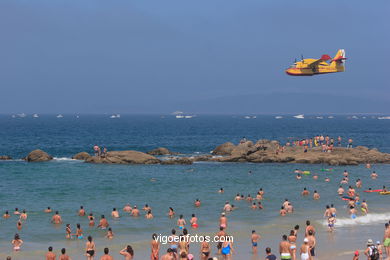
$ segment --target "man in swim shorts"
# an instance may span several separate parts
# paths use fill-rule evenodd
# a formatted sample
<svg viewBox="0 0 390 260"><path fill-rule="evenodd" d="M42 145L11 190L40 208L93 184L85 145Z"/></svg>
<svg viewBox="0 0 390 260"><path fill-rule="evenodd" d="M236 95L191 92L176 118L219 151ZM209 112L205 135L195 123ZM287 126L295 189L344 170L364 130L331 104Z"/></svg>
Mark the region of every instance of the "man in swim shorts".
<svg viewBox="0 0 390 260"><path fill-rule="evenodd" d="M282 260L290 260L291 258L291 246L290 244L287 240L287 235L283 235L282 237L282 241L280 242L279 247L280 255Z"/></svg>
<svg viewBox="0 0 390 260"><path fill-rule="evenodd" d="M315 252L316 240L314 236L314 234L312 230L309 230L308 233L307 240L308 238L308 243L310 250L310 260L313 260L315 255Z"/></svg>
<svg viewBox="0 0 390 260"><path fill-rule="evenodd" d="M252 230L251 240L252 244L252 248L253 254L256 254L258 252L257 248L258 244L258 240L261 238L260 235L257 234L255 230Z"/></svg>

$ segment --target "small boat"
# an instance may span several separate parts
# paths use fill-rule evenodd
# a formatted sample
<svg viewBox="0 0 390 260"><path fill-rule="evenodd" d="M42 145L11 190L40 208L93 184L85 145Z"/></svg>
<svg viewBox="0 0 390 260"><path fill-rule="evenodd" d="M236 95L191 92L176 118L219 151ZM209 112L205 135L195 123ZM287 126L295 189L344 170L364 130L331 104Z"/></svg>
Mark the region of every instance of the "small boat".
<svg viewBox="0 0 390 260"><path fill-rule="evenodd" d="M63 115L61 114L59 114L55 117L59 118L63 118Z"/></svg>
<svg viewBox="0 0 390 260"><path fill-rule="evenodd" d="M322 116L318 116L315 118L319 119L323 119L323 117Z"/></svg>
<svg viewBox="0 0 390 260"><path fill-rule="evenodd" d="M257 117L258 116L253 116L252 119L256 119Z"/></svg>
<svg viewBox="0 0 390 260"><path fill-rule="evenodd" d="M284 117L280 116L275 116L275 119L282 119Z"/></svg>
<svg viewBox="0 0 390 260"><path fill-rule="evenodd" d="M378 117L379 120L390 120L390 116L385 116L383 117Z"/></svg>
<svg viewBox="0 0 390 260"><path fill-rule="evenodd" d="M186 115L186 116L183 117L187 119L194 117L190 115Z"/></svg>
<svg viewBox="0 0 390 260"><path fill-rule="evenodd" d="M25 113L24 113L17 114L18 117L23 118L27 116Z"/></svg>
<svg viewBox="0 0 390 260"><path fill-rule="evenodd" d="M116 118L120 118L121 117L120 114L114 114L110 116L110 118L115 119Z"/></svg>
<svg viewBox="0 0 390 260"><path fill-rule="evenodd" d="M333 116L328 116L328 119L333 119L335 117Z"/></svg>
<svg viewBox="0 0 390 260"><path fill-rule="evenodd" d="M177 115L175 116L177 119L181 119L186 117L183 115Z"/></svg>
<svg viewBox="0 0 390 260"><path fill-rule="evenodd" d="M247 119L251 119L251 117L250 116L246 116L243 118Z"/></svg>
<svg viewBox="0 0 390 260"><path fill-rule="evenodd" d="M355 119L359 119L357 116L353 116L350 118Z"/></svg>
<svg viewBox="0 0 390 260"><path fill-rule="evenodd" d="M304 115L302 114L298 114L300 115L295 115L294 118L299 119L304 119Z"/></svg>
<svg viewBox="0 0 390 260"><path fill-rule="evenodd" d="M37 114L33 114L32 118L33 117L34 118L38 118L40 116Z"/></svg>

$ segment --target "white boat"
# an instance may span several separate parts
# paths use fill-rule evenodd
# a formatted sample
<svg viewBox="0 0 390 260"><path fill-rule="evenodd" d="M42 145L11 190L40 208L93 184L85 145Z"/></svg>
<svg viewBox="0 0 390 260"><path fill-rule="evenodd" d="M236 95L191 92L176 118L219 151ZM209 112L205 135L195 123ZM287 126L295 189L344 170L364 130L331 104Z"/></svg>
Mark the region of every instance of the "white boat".
<svg viewBox="0 0 390 260"><path fill-rule="evenodd" d="M243 118L247 119L251 119L251 117L250 116L246 116Z"/></svg>
<svg viewBox="0 0 390 260"><path fill-rule="evenodd" d="M187 119L194 117L190 115L186 115L186 116L183 117Z"/></svg>
<svg viewBox="0 0 390 260"><path fill-rule="evenodd" d="M118 118L120 118L120 114L119 117L118 116L117 114L114 114L109 117L113 119Z"/></svg>
<svg viewBox="0 0 390 260"><path fill-rule="evenodd" d="M177 115L175 116L177 119L181 119L186 117L183 115Z"/></svg>
<svg viewBox="0 0 390 260"><path fill-rule="evenodd" d="M323 119L323 117L322 116L318 116L315 118L319 119Z"/></svg>
<svg viewBox="0 0 390 260"><path fill-rule="evenodd" d="M26 116L26 114L25 113L21 113L16 115L21 118L27 117Z"/></svg>
<svg viewBox="0 0 390 260"><path fill-rule="evenodd" d="M282 119L284 117L282 116L275 116L275 119Z"/></svg>
<svg viewBox="0 0 390 260"><path fill-rule="evenodd" d="M254 116L253 115L252 119L256 119L258 117Z"/></svg>
<svg viewBox="0 0 390 260"><path fill-rule="evenodd" d="M299 119L304 119L304 115L302 114L298 114L300 115L295 115L294 118Z"/></svg>
<svg viewBox="0 0 390 260"><path fill-rule="evenodd" d="M333 119L335 117L333 116L328 116L328 119Z"/></svg>
<svg viewBox="0 0 390 260"><path fill-rule="evenodd" d="M38 118L40 116L37 114L33 114L33 118Z"/></svg>
<svg viewBox="0 0 390 260"><path fill-rule="evenodd" d="M383 117L378 117L379 120L390 120L390 116L385 116Z"/></svg>
<svg viewBox="0 0 390 260"><path fill-rule="evenodd" d="M355 119L359 119L357 116L353 116L350 118Z"/></svg>
<svg viewBox="0 0 390 260"><path fill-rule="evenodd" d="M61 114L59 114L55 117L59 118L63 118L63 115Z"/></svg>

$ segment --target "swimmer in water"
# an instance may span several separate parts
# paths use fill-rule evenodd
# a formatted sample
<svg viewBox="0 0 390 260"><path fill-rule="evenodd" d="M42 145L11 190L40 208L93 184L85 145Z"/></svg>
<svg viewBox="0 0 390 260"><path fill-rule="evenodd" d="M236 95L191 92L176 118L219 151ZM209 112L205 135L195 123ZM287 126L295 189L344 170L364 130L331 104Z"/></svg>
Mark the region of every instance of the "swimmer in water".
<svg viewBox="0 0 390 260"><path fill-rule="evenodd" d="M220 214L222 215L221 216L219 220L219 225L224 231L227 227L227 218L224 212Z"/></svg>
<svg viewBox="0 0 390 260"><path fill-rule="evenodd" d="M303 196L308 196L310 193L305 186L301 194Z"/></svg>
<svg viewBox="0 0 390 260"><path fill-rule="evenodd" d="M4 215L3 213L3 218L6 219L10 218L11 217L8 211L5 211Z"/></svg>
<svg viewBox="0 0 390 260"><path fill-rule="evenodd" d="M296 179L299 180L303 177L298 173L296 176Z"/></svg>
<svg viewBox="0 0 390 260"><path fill-rule="evenodd" d="M83 230L81 228L80 224L77 224L76 227L77 227L76 232L74 235L79 239L81 239L79 240L83 239Z"/></svg>
<svg viewBox="0 0 390 260"><path fill-rule="evenodd" d="M330 182L330 178L328 177L326 177L325 180L325 182Z"/></svg>
<svg viewBox="0 0 390 260"><path fill-rule="evenodd" d="M145 204L145 205L142 209L146 212L152 209L148 204Z"/></svg>
<svg viewBox="0 0 390 260"><path fill-rule="evenodd" d="M133 209L131 213L132 216L135 217L139 217L140 215L140 213L136 205L133 207Z"/></svg>
<svg viewBox="0 0 390 260"><path fill-rule="evenodd" d="M221 187L218 192L219 193L224 193L224 189Z"/></svg>
<svg viewBox="0 0 390 260"><path fill-rule="evenodd" d="M315 190L313 194L313 199L316 200L320 199L320 197L319 193Z"/></svg>
<svg viewBox="0 0 390 260"><path fill-rule="evenodd" d="M177 219L177 224L179 228L179 229L183 229L185 227L186 223L185 218L184 220L183 215L180 215L178 221Z"/></svg>
<svg viewBox="0 0 390 260"><path fill-rule="evenodd" d="M124 206L123 211L127 213L131 213L132 209L131 205L128 203Z"/></svg>
<svg viewBox="0 0 390 260"><path fill-rule="evenodd" d="M257 209L257 206L255 202L249 207L252 209Z"/></svg>
<svg viewBox="0 0 390 260"><path fill-rule="evenodd" d="M13 250L16 251L20 251L21 247L23 243L23 240L21 240L19 234L15 234L14 238L11 242L11 243L13 246Z"/></svg>
<svg viewBox="0 0 390 260"><path fill-rule="evenodd" d="M358 179L357 179L356 183L356 187L359 188L363 187L362 186L362 182L360 178Z"/></svg>
<svg viewBox="0 0 390 260"><path fill-rule="evenodd" d="M282 216L286 216L287 212L282 205L280 212L278 213Z"/></svg>
<svg viewBox="0 0 390 260"><path fill-rule="evenodd" d="M66 237L67 239L71 239L72 237L71 232L71 228L70 224L66 224Z"/></svg>
<svg viewBox="0 0 390 260"><path fill-rule="evenodd" d="M232 211L232 207L228 201L226 201L224 206L223 211L228 212Z"/></svg>
<svg viewBox="0 0 390 260"><path fill-rule="evenodd" d="M85 216L85 211L83 207L84 206L80 206L80 208L78 212L78 216Z"/></svg>
<svg viewBox="0 0 390 260"><path fill-rule="evenodd" d="M120 218L119 213L116 208L113 208L112 213L111 211L111 216L114 218L119 218L119 216Z"/></svg>
<svg viewBox="0 0 390 260"><path fill-rule="evenodd" d="M43 211L46 213L51 213L52 211L51 207L46 207L48 208Z"/></svg>
<svg viewBox="0 0 390 260"><path fill-rule="evenodd" d="M249 193L246 199L248 202L251 202L253 199Z"/></svg>
<svg viewBox="0 0 390 260"><path fill-rule="evenodd" d="M19 208L15 208L15 210L13 214L16 215L20 215L20 213L18 209Z"/></svg>
<svg viewBox="0 0 390 260"><path fill-rule="evenodd" d="M374 170L371 174L371 178L373 179L377 179L378 175Z"/></svg>
<svg viewBox="0 0 390 260"><path fill-rule="evenodd" d="M240 194L238 192L234 199L235 200L239 201L240 200L241 200Z"/></svg>
<svg viewBox="0 0 390 260"><path fill-rule="evenodd" d="M154 217L151 210L147 211L147 212L145 216L146 219L152 219Z"/></svg>
<svg viewBox="0 0 390 260"><path fill-rule="evenodd" d="M62 222L62 220L61 215L60 217L58 210L57 212L56 210L55 215L53 215L51 222L54 224L61 224Z"/></svg>
<svg viewBox="0 0 390 260"><path fill-rule="evenodd" d="M343 195L345 191L341 185L340 185L338 190L337 191L338 195L341 196Z"/></svg>
<svg viewBox="0 0 390 260"><path fill-rule="evenodd" d="M195 207L200 207L201 205L201 203L199 199L196 199L194 203Z"/></svg>
<svg viewBox="0 0 390 260"><path fill-rule="evenodd" d="M191 217L190 223L192 228L198 228L198 223L197 225L198 220L196 216L194 215L196 214L192 214L192 219Z"/></svg>
<svg viewBox="0 0 390 260"><path fill-rule="evenodd" d="M314 180L317 180L318 179L318 175L314 174L313 177Z"/></svg>
<svg viewBox="0 0 390 260"><path fill-rule="evenodd" d="M262 237L258 234L257 234L255 230L252 230L251 238L252 250L253 254L257 254L258 250L258 242L261 238Z"/></svg>
<svg viewBox="0 0 390 260"><path fill-rule="evenodd" d="M293 213L294 209L291 203L288 203L288 205L286 209L287 213Z"/></svg>
<svg viewBox="0 0 390 260"><path fill-rule="evenodd" d="M17 221L17 229L20 231L22 228L22 223L20 219Z"/></svg>
<svg viewBox="0 0 390 260"><path fill-rule="evenodd" d="M361 204L361 208L364 213L366 214L370 211L368 211L368 206L365 200L363 200Z"/></svg>
<svg viewBox="0 0 390 260"><path fill-rule="evenodd" d="M95 225L95 221L94 223L95 217L94 219L93 213L90 213L88 217L89 221L89 226L92 227Z"/></svg>
<svg viewBox="0 0 390 260"><path fill-rule="evenodd" d="M108 229L107 233L105 237L110 240L113 239L114 235L113 230L112 232L112 228L108 228Z"/></svg>
<svg viewBox="0 0 390 260"><path fill-rule="evenodd" d="M258 207L260 210L263 209L262 203L260 202L258 202Z"/></svg>
<svg viewBox="0 0 390 260"><path fill-rule="evenodd" d="M169 207L168 217L172 219L175 215L175 213L172 207Z"/></svg>
<svg viewBox="0 0 390 260"><path fill-rule="evenodd" d="M104 215L101 215L101 218L97 227L102 229L106 229L109 225L107 220Z"/></svg>

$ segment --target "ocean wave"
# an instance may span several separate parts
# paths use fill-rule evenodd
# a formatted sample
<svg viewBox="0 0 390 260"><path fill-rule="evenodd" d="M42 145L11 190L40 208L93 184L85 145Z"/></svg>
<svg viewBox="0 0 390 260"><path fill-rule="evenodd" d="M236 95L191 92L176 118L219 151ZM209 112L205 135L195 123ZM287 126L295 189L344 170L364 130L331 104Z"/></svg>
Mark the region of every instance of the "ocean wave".
<svg viewBox="0 0 390 260"><path fill-rule="evenodd" d="M78 161L78 160L67 157L53 157L53 160L58 161Z"/></svg>
<svg viewBox="0 0 390 260"><path fill-rule="evenodd" d="M337 218L335 225L336 227L340 227L358 225L367 225L375 223L379 223L383 222L384 223L390 220L390 212L387 213L370 213L366 215L362 216L358 216L358 217L354 219L350 218ZM327 226L327 221L322 221L323 225Z"/></svg>

